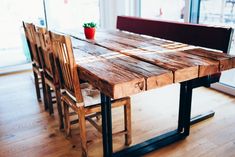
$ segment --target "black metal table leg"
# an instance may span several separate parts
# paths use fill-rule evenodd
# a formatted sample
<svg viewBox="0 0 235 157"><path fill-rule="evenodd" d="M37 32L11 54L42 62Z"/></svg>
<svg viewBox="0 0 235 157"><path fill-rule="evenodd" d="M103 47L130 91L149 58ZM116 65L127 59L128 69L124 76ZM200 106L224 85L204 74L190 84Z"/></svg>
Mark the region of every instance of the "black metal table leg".
<svg viewBox="0 0 235 157"><path fill-rule="evenodd" d="M179 112L178 127L176 130L170 131L161 135L157 136L153 138L138 144L132 146L123 150L116 152L113 155L112 132L111 105L110 98L106 96L103 94L101 94L101 99L102 107L101 105L102 119L102 123L103 143L104 157L121 157L125 156L132 157L141 156L170 144L185 138L189 135L190 131L190 125L200 121L203 119L210 117L214 115L214 111L212 111L208 113L210 114L197 116L196 118L190 119L191 117L191 108L192 94L192 90L196 87L194 82L192 80L190 81L181 82L180 93ZM197 84L197 87L199 87L199 84Z"/></svg>
<svg viewBox="0 0 235 157"><path fill-rule="evenodd" d="M193 83L192 86L193 89L196 88L203 86L207 87L211 87L210 86L211 83L215 83L219 81L218 77L204 76L206 77L196 78L198 79L193 79L192 82ZM193 125L209 118L213 117L215 114L215 112L213 111L208 111L208 112L201 114L198 115L192 118L191 117L191 121L190 124Z"/></svg>
<svg viewBox="0 0 235 157"><path fill-rule="evenodd" d="M168 145L185 138L189 135L190 127L190 120L191 108L192 88L192 83L191 81L187 81L182 83L180 95L179 119L178 125L178 129L176 130L170 131L159 136L157 136L153 138L138 144L132 146L123 150L114 153L112 157L125 157L123 156L132 157L143 156L143 155Z"/></svg>
<svg viewBox="0 0 235 157"><path fill-rule="evenodd" d="M183 132L187 137L189 135L190 125L191 111L192 93L192 82L190 81L185 81L187 82L182 82L180 88L180 95L179 112L178 129L179 132Z"/></svg>
<svg viewBox="0 0 235 157"><path fill-rule="evenodd" d="M215 114L215 112L213 111L208 111L208 112L201 114L198 115L192 118L191 119L190 124L193 125L200 122L210 118L214 116Z"/></svg>
<svg viewBox="0 0 235 157"><path fill-rule="evenodd" d="M101 94L101 105L102 123L102 128L103 146L103 156L106 157L111 157L113 152L112 134L112 123L111 106L111 101L110 97L107 96L102 93Z"/></svg>

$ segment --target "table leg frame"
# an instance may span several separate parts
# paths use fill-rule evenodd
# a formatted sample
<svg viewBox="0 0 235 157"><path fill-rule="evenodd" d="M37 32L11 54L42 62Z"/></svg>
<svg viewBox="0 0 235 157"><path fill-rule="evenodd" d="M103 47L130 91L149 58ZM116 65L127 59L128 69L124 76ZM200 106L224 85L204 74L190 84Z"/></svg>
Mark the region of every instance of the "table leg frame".
<svg viewBox="0 0 235 157"><path fill-rule="evenodd" d="M206 76L204 77L203 77L192 80L192 87L193 89L199 87L203 86L208 87L210 87L210 84L215 83L219 81L219 78L215 77L216 78L211 78L210 76ZM213 111L208 111L208 112L201 114L198 115L192 118L191 117L191 121L190 124L193 125L205 120L210 118L214 116L215 114L215 112Z"/></svg>
<svg viewBox="0 0 235 157"><path fill-rule="evenodd" d="M192 82L190 81L186 81L181 83L180 96L179 115L178 126L177 130L170 131L161 135L155 137L151 139L138 144L132 146L120 151L113 153L112 132L112 123L111 108L111 104L110 97L106 96L103 94L101 94L101 103L102 123L103 145L103 156L106 157L118 157L125 156L132 157L141 156L145 154L158 149L175 142L181 140L185 138L189 135L190 129L190 120L191 110L192 88Z"/></svg>
<svg viewBox="0 0 235 157"><path fill-rule="evenodd" d="M193 125L205 120L210 118L214 116L215 114L215 112L211 110L212 111L205 112L207 113L200 114L192 118L191 119L190 124Z"/></svg>

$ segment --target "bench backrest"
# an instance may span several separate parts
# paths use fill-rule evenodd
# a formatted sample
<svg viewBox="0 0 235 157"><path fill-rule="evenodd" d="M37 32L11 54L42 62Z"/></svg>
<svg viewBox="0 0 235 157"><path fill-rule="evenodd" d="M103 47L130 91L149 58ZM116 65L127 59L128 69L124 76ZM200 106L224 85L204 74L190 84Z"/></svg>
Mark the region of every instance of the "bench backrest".
<svg viewBox="0 0 235 157"><path fill-rule="evenodd" d="M117 16L117 29L135 33L140 34L152 36L174 41L181 42L187 44L204 47L223 51L224 53L228 53L230 48L230 44L233 33L233 29L228 27L220 27L194 24L175 22L164 21L147 19L135 17L125 16Z"/></svg>

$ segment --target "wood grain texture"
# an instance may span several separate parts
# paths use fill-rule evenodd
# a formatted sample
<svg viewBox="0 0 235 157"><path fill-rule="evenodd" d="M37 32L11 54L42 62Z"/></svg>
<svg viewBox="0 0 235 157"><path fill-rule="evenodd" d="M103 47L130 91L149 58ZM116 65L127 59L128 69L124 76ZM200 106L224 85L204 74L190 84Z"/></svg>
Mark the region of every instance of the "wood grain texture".
<svg viewBox="0 0 235 157"><path fill-rule="evenodd" d="M117 30L115 31L101 31L103 34L103 32L106 33L121 37L135 40L146 42L153 44L159 45L159 46L163 44L171 44L175 43L175 42L168 40L163 40L165 39L159 40L160 38L148 36L140 35L129 32L117 31Z"/></svg>
<svg viewBox="0 0 235 157"><path fill-rule="evenodd" d="M212 60L196 56L184 54L177 52L180 49L189 47L189 45L176 42L165 41L158 39L149 39L138 41L135 40L134 35L131 36L127 33L121 33L122 37L117 36L120 33L115 33L115 36L110 33L101 32L101 33L97 35L99 40L100 35L102 37L100 38L109 42L107 39L125 45L139 49L148 51L153 52L160 53L160 55L169 58L176 60L174 61L182 62L186 63L190 65L198 65L199 67L199 77L200 77L212 74L219 72L218 66L219 62ZM147 40L148 42L145 41ZM175 51L170 51L173 50Z"/></svg>
<svg viewBox="0 0 235 157"><path fill-rule="evenodd" d="M72 126L72 136L75 138L65 138L65 133L58 130L58 115L51 116L45 111L42 103L37 103L33 82L31 77L32 73L28 73L24 73L5 76L0 77L1 86L0 87L0 143L1 147L0 152L0 157L21 157L25 156L42 157L81 157L80 131L78 125ZM146 155L143 157L211 157L218 156L231 157L235 155L235 147L234 143L235 135L234 119L235 109L235 98L212 90L208 88L199 88L194 90L193 99L193 106L197 105L192 112L192 116L210 109L215 110L216 114L214 118L208 120L191 127L191 131L190 136L186 139L163 148ZM177 122L179 86L177 84L168 86L155 90L151 90L131 97L132 103L132 143L133 145L139 142L143 141L156 135L167 131L175 126ZM102 157L102 136L92 125L86 123L87 128L88 152L88 157ZM113 129L116 133L117 129L123 128L123 111L121 108L113 111ZM116 136L113 141L114 143L114 152L124 148L124 140L123 136Z"/></svg>
<svg viewBox="0 0 235 157"><path fill-rule="evenodd" d="M120 67L108 62L105 60L101 58L97 58L96 56L90 55L81 50L75 49L74 52L77 64L78 64L78 71L80 78L89 81L92 85L100 90L109 96L113 98L118 98L125 97L125 96L133 94L138 93L145 90L145 81L144 77L140 75L126 70Z"/></svg>
<svg viewBox="0 0 235 157"><path fill-rule="evenodd" d="M192 54L183 53L180 51L178 52L169 52L161 54L165 56L175 60L176 61L186 63L193 66L195 65L199 66L199 71L198 73L199 77L210 75L215 73L219 72L219 62L217 61L206 58L203 58L198 56L190 55Z"/></svg>
<svg viewBox="0 0 235 157"><path fill-rule="evenodd" d="M174 79L173 82L180 82L196 78L214 74L224 70L230 69L233 67L234 57L224 54L217 54L218 52L209 50L201 49L202 52L199 54L193 51L199 51L197 47L195 47L185 44L164 40L157 38L129 33L117 31L97 31L95 40L87 40L82 33L70 33L80 41L75 42L74 47L82 50L92 55L107 59L109 57L110 57L108 61L119 65L123 64L125 61L119 59L128 56L137 60L155 65L164 69L172 71ZM124 67L130 66L128 62ZM148 88L148 84L146 84L147 90L152 88ZM129 60L133 60L134 59L126 58ZM138 70L137 73L142 74Z"/></svg>
<svg viewBox="0 0 235 157"><path fill-rule="evenodd" d="M76 48L92 56L95 56L95 58L99 59L99 58L122 68L133 73L139 74L140 75L144 77L146 81L146 88L145 90L153 89L154 88L173 83L173 75L171 71L162 68L154 65L134 58L124 55L114 51L111 51L102 47L96 46L98 45L93 45L83 41L74 39L73 41L73 45L76 45Z"/></svg>
<svg viewBox="0 0 235 157"><path fill-rule="evenodd" d="M105 40L109 40L135 47L139 49L156 51L170 50L175 50L181 48L185 48L190 47L192 46L183 43L166 40L149 36L145 36L136 34L128 33L130 32L112 31L98 31L97 34L98 39L101 40L101 39Z"/></svg>
<svg viewBox="0 0 235 157"><path fill-rule="evenodd" d="M219 67L219 71L221 71L229 69L234 66L234 56L219 52L208 50L202 50L203 52L198 54L193 52L191 53L195 55L194 58L197 56L201 57L201 59L205 60L210 60L219 61L220 66ZM101 34L109 36L109 34L114 35L112 36L117 36L121 37L140 41L144 42L145 41L152 44L157 45L159 45L159 39L154 39L156 38L142 36L127 32L115 31L105 31L107 32L102 32ZM169 49L176 50L180 48L187 48L189 45L176 42L168 41L166 40L162 40L161 46L167 49ZM208 73L208 74L212 74L216 72L217 71L218 72L213 64L211 65L205 64L213 68L206 68L204 64L199 67L199 75L200 77L203 76ZM155 46L153 49L160 50L160 48ZM191 49L187 50L184 51L187 53L191 51ZM231 65L232 62L232 66Z"/></svg>
<svg viewBox="0 0 235 157"><path fill-rule="evenodd" d="M219 61L220 65L219 66L220 69L218 70L222 71L227 70L233 68L233 64L235 59L235 56L232 56L224 53L212 51L210 50L200 49L197 49L193 50L187 50L183 52L188 53L195 55L195 56L199 56L211 59L218 61Z"/></svg>
<svg viewBox="0 0 235 157"><path fill-rule="evenodd" d="M33 63L37 66L41 68L41 64L39 56L37 51L36 35L35 25L31 23L24 23L23 21L23 25L25 33L26 38L30 52L31 58Z"/></svg>
<svg viewBox="0 0 235 157"><path fill-rule="evenodd" d="M158 53L147 51L136 49L132 47L114 42L109 41L107 42L102 42L98 43L98 44L111 50L117 51L121 53L132 57L149 63L159 66L165 69L170 70L173 72L174 76L174 82L180 82L196 78L198 77L198 67L199 66L186 63L183 63L181 60L180 62L171 58L165 56L159 53Z"/></svg>

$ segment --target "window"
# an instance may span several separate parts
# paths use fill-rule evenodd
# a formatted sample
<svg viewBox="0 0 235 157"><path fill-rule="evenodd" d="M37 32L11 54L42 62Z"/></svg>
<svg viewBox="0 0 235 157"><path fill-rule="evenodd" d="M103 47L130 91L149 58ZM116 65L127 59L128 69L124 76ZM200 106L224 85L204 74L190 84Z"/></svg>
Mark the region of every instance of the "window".
<svg viewBox="0 0 235 157"><path fill-rule="evenodd" d="M99 0L48 0L46 4L48 27L49 29L56 30L78 29L81 28L84 22L91 22L91 21L95 22L99 25L100 14L99 11Z"/></svg>
<svg viewBox="0 0 235 157"><path fill-rule="evenodd" d="M22 21L32 22L38 25L43 25L44 23L44 18L43 5L42 0L20 0L22 1L16 0L0 0L1 3L0 8L0 21L1 25L0 34L1 34L0 39L1 44L0 47L0 68L3 68L14 65L24 64L30 61L31 61L30 56L27 45L26 40L24 35L24 31L22 25Z"/></svg>
<svg viewBox="0 0 235 157"><path fill-rule="evenodd" d="M199 19L199 23L206 24L211 24L229 26L235 28L235 9L234 11L235 0L201 0L200 5ZM235 87L235 69L223 72L222 76L220 80L221 83L230 86ZM235 55L235 45L234 41L235 39L235 35L234 35L232 40L230 54L231 54Z"/></svg>
<svg viewBox="0 0 235 157"><path fill-rule="evenodd" d="M141 17L150 18L154 18L167 20L176 21L184 21L185 15L185 0L141 0L140 13Z"/></svg>

